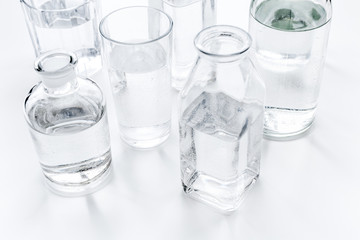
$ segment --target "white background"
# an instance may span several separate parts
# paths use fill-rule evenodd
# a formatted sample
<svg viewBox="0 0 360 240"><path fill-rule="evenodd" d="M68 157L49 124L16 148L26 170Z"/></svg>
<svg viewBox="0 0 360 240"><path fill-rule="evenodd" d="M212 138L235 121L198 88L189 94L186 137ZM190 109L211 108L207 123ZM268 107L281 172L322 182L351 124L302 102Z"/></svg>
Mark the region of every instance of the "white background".
<svg viewBox="0 0 360 240"><path fill-rule="evenodd" d="M18 0L0 0L0 28L1 34L0 79L1 83L0 106L1 111L0 126L0 239L131 239L181 240L202 239L207 240L264 239L268 240L325 239L360 239L360 76L360 13L360 4L358 0L333 1L333 18L327 57L316 121L310 132L299 140L284 142L264 141L261 177L238 211L229 216L222 215L203 205L185 197L180 185L178 139L176 119L176 95L174 90L174 118L172 135L166 143L156 150L144 152L133 150L121 143L115 122L112 103L109 97L113 158L113 176L110 183L99 192L85 197L75 198L63 198L53 194L44 186L41 170L23 116L22 107L27 91L39 80L32 68L34 53ZM247 29L249 0L218 0L219 23L228 23ZM113 8L111 1L118 7L126 3L119 0L103 0L104 13ZM100 73L93 78L109 93L106 74Z"/></svg>

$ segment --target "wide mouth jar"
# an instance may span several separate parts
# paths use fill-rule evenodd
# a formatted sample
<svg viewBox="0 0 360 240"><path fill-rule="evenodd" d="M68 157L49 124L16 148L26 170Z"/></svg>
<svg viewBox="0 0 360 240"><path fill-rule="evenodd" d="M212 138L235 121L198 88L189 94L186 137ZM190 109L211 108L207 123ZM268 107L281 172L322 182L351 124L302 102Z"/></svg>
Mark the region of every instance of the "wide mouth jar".
<svg viewBox="0 0 360 240"><path fill-rule="evenodd" d="M245 31L239 28L233 26L227 25L216 25L204 29L195 37L194 44L196 48L200 55L216 60L220 62L230 62L235 61L241 59L250 48L251 46L252 40L249 34Z"/></svg>
<svg viewBox="0 0 360 240"><path fill-rule="evenodd" d="M158 41L170 35L172 31L173 23L172 19L165 13L160 10L154 8L143 6L136 6L134 7L121 8L112 12L103 18L100 24L99 29L101 36L105 39L116 44L127 45L138 45L150 43Z"/></svg>

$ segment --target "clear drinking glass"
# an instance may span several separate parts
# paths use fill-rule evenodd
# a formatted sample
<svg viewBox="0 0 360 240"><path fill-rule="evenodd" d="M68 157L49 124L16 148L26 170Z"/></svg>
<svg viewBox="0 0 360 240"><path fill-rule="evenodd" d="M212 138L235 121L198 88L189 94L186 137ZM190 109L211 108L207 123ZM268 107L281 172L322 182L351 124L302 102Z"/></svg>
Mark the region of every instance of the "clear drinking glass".
<svg viewBox="0 0 360 240"><path fill-rule="evenodd" d="M100 37L98 33L98 18L100 1L95 0L20 0L34 48L36 56L38 56L49 51L62 49L76 53L79 60L77 67L78 73L84 76L89 76L101 69L102 65L101 56L101 48Z"/></svg>
<svg viewBox="0 0 360 240"><path fill-rule="evenodd" d="M233 211L238 207L247 191L255 182L258 177L260 168L261 146L263 131L263 124L265 89L264 85L257 75L248 54L251 43L251 38L244 30L231 26L212 26L201 31L195 39L195 44L199 57L185 86L180 95L180 142L181 176L184 191L191 197L201 201L223 211Z"/></svg>
<svg viewBox="0 0 360 240"><path fill-rule="evenodd" d="M131 146L138 148L149 148L157 146L166 140L170 134L171 120L171 93L170 70L170 50L171 42L172 20L166 14L159 10L154 8L140 6L119 9L106 16L100 23L100 32L103 38L104 52L104 57L107 66L121 134L123 140Z"/></svg>
<svg viewBox="0 0 360 240"><path fill-rule="evenodd" d="M249 31L254 40L252 48L253 59L259 73L265 83L267 90L265 117L265 127L264 132L267 137L277 139L285 139L294 137L306 131L311 125L315 116L326 52L332 12L331 0L253 0L251 6Z"/></svg>
<svg viewBox="0 0 360 240"><path fill-rule="evenodd" d="M42 169L48 184L55 192L65 195L79 195L88 193L97 189L101 186L108 175L111 162L110 140L108 126L105 99L100 89L93 81L77 77L74 69L77 62L76 54L61 51L53 51L40 56L35 63L35 70L41 75L42 81L33 87L26 98L24 106L24 112L40 161Z"/></svg>
<svg viewBox="0 0 360 240"><path fill-rule="evenodd" d="M180 90L183 88L195 62L197 57L196 51L193 45L193 41L197 33L204 28L216 24L216 0L162 0L162 9L174 20L172 51L172 85L175 89Z"/></svg>

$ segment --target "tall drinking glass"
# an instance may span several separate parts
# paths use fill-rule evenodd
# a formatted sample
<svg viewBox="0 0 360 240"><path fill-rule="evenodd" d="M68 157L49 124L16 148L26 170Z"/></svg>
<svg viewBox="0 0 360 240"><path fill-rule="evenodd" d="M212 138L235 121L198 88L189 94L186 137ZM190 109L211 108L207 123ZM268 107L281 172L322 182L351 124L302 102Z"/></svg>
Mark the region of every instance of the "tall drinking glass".
<svg viewBox="0 0 360 240"><path fill-rule="evenodd" d="M20 0L21 2L26 21L35 52L36 56L40 55L47 52L60 49L70 51L75 53L79 59L77 67L79 74L86 76L91 75L101 69L102 65L100 48L101 46L97 25L98 26L99 0Z"/></svg>
<svg viewBox="0 0 360 240"><path fill-rule="evenodd" d="M162 8L174 21L173 35L172 52L172 85L175 89L180 90L183 88L196 61L197 57L197 53L193 43L195 37L202 29L215 24L216 22L216 0L162 0Z"/></svg>
<svg viewBox="0 0 360 240"><path fill-rule="evenodd" d="M250 22L249 31L254 41L252 48L253 59L259 73L266 85L267 90L265 118L265 135L270 138L282 139L291 138L305 132L311 125L315 116L326 52L332 12L331 0L253 0L250 11Z"/></svg>
<svg viewBox="0 0 360 240"><path fill-rule="evenodd" d="M100 23L100 32L103 38L104 56L108 71L122 139L128 144L136 148L151 148L160 144L166 140L170 134L171 120L171 93L170 70L170 57L171 35L173 23L170 17L161 11L154 8L139 6L135 7L123 8L115 11L106 16Z"/></svg>

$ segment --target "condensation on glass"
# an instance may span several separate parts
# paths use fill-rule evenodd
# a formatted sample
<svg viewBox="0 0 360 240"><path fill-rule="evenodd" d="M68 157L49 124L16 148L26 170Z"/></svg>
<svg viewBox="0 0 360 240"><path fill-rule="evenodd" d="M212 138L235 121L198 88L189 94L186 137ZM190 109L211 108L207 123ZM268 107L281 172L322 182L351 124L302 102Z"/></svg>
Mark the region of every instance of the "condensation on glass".
<svg viewBox="0 0 360 240"><path fill-rule="evenodd" d="M76 53L79 60L77 67L77 72L83 76L90 76L102 68L100 37L98 33L98 15L100 12L100 1L94 0L21 0L23 10L28 28L35 52L37 57L49 51L62 49Z"/></svg>
<svg viewBox="0 0 360 240"><path fill-rule="evenodd" d="M166 140L170 134L171 122L171 107L172 99L171 95L170 56L172 21L166 14L159 10L149 7L130 7L117 10L111 13L102 20L100 24L100 32L102 36L104 48L104 58L106 62L116 110L121 136L124 141L131 146L137 148L150 148L158 146Z"/></svg>
<svg viewBox="0 0 360 240"><path fill-rule="evenodd" d="M252 49L252 55L258 71L265 83L267 90L264 133L268 138L277 139L289 139L297 137L310 128L314 120L318 99L327 46L332 10L330 0L253 0L251 5L249 30L254 41Z"/></svg>
<svg viewBox="0 0 360 240"><path fill-rule="evenodd" d="M197 33L201 31L204 28L216 24L216 0L162 0L162 9L172 18L174 22L173 34L172 53L173 57L172 62L172 85L175 89L180 90L183 88L197 57L196 51L193 45L193 41Z"/></svg>
<svg viewBox="0 0 360 240"><path fill-rule="evenodd" d="M180 141L181 177L184 191L189 196L223 211L228 212L237 209L243 199L246 192L255 182L259 175L263 129L263 123L265 88L263 83L257 75L253 65L248 56L251 43L251 37L243 30L232 26L220 25L207 28L200 32L195 39L195 46L199 56L196 63L184 88L180 93Z"/></svg>
<svg viewBox="0 0 360 240"><path fill-rule="evenodd" d="M95 191L105 184L110 171L111 160L110 141L107 116L105 103L105 99L99 87L93 81L76 77L75 70L77 59L75 54L62 51L52 51L40 56L35 63L35 69L41 76L41 81L31 89L24 103L24 112L47 184L53 191L62 195L73 196L86 194Z"/></svg>

